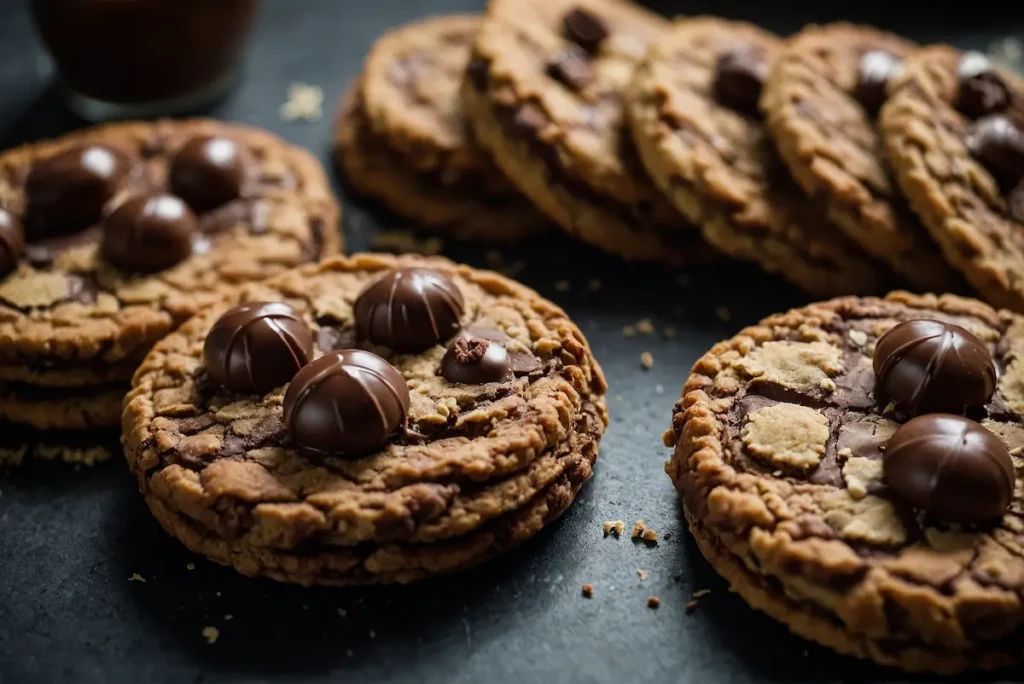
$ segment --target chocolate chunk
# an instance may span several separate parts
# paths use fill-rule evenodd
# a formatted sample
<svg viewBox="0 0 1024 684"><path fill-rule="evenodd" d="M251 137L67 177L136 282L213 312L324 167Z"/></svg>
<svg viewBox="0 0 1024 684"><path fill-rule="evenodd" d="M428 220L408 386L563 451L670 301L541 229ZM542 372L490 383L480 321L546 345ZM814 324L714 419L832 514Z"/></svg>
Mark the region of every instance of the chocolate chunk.
<svg viewBox="0 0 1024 684"><path fill-rule="evenodd" d="M356 349L329 352L302 368L290 384L284 398L284 419L292 439L305 450L323 455L359 455L378 449L406 422L410 399L408 387L401 373L382 358L370 352Z"/></svg>
<svg viewBox="0 0 1024 684"><path fill-rule="evenodd" d="M175 154L170 171L170 186L173 193L181 197L198 213L211 210L241 196L242 190L250 163L248 152L232 139L221 136L205 136L191 139Z"/></svg>
<svg viewBox="0 0 1024 684"><path fill-rule="evenodd" d="M0 206L0 276L7 275L15 270L25 248L24 230L21 222L17 217L7 210Z"/></svg>
<svg viewBox="0 0 1024 684"><path fill-rule="evenodd" d="M575 45L571 45L555 55L547 65L546 72L549 76L576 92L581 92L594 81L594 75L590 65L588 55L581 49Z"/></svg>
<svg viewBox="0 0 1024 684"><path fill-rule="evenodd" d="M900 427L889 441L884 452L883 469L886 480L899 497L932 516L949 522L976 523L989 521L1001 516L1011 500L1014 486L1014 466L1006 446L997 436L974 421L950 414L936 413L917 417Z"/></svg>
<svg viewBox="0 0 1024 684"><path fill-rule="evenodd" d="M203 348L204 365L209 374L220 384L235 391L262 394L290 381L311 358L313 347L312 332L298 311L285 303L252 303L235 307L221 316L208 333Z"/></svg>
<svg viewBox="0 0 1024 684"><path fill-rule="evenodd" d="M356 324L361 334L372 342L402 353L417 352L450 338L459 330L464 307L463 295L453 281L442 273L427 268L401 268L388 271L364 287L357 297L353 308Z"/></svg>
<svg viewBox="0 0 1024 684"><path fill-rule="evenodd" d="M910 410L913 415L931 412L963 413L967 408L984 405L992 396L996 387L997 369L986 345L965 328L941 321L918 319L897 324L878 340L872 363L876 374L876 394L881 402L892 401Z"/></svg>
<svg viewBox="0 0 1024 684"><path fill-rule="evenodd" d="M88 145L73 148L34 163L28 175L25 188L26 208L24 219L28 239L35 240L84 230L101 219L104 205L115 193L121 180L128 170L129 163L121 153L102 145Z"/></svg>
<svg viewBox="0 0 1024 684"><path fill-rule="evenodd" d="M608 29L603 21L596 15L580 7L576 7L565 14L563 18L563 28L565 37L590 53L595 53L609 34Z"/></svg>
<svg viewBox="0 0 1024 684"><path fill-rule="evenodd" d="M1002 187L1012 187L1024 177L1024 135L1012 120L1002 115L994 115L980 119L972 128L967 137L967 146L972 155L991 173Z"/></svg>
<svg viewBox="0 0 1024 684"><path fill-rule="evenodd" d="M125 201L103 221L103 233L100 249L101 257L121 270L149 273L164 270L186 259L192 253L192 236L197 232L197 220L194 214L182 200L172 195L164 194L151 194L131 198Z"/></svg>
<svg viewBox="0 0 1024 684"><path fill-rule="evenodd" d="M858 74L858 80L853 94L857 100L871 116L876 116L885 100L887 93L887 85L890 79L899 74L902 68L902 62L892 54L884 51L877 50L864 53L860 62Z"/></svg>
<svg viewBox="0 0 1024 684"><path fill-rule="evenodd" d="M768 63L765 55L762 51L753 49L735 49L721 54L717 62L714 83L715 96L719 103L742 114L754 117L760 117L758 105L763 84L768 72Z"/></svg>
<svg viewBox="0 0 1024 684"><path fill-rule="evenodd" d="M1009 106L1011 99L1010 92L1004 81L995 71L993 66L986 56L977 52L968 52L963 55L958 66L959 87L955 107L966 116L974 119L1005 110Z"/></svg>
<svg viewBox="0 0 1024 684"><path fill-rule="evenodd" d="M439 372L445 379L452 383L474 385L507 381L513 378L508 352L502 344L485 338L476 336L464 331L451 343L441 362Z"/></svg>

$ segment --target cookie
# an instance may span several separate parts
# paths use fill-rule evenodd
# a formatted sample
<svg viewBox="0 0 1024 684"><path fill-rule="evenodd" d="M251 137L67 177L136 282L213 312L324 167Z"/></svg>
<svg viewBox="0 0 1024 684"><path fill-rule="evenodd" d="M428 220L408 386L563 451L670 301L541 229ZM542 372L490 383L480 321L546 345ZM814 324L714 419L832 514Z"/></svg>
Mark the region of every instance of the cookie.
<svg viewBox="0 0 1024 684"><path fill-rule="evenodd" d="M218 301L240 284L270 276L340 250L339 211L321 167L311 155L255 128L202 120L116 124L86 129L55 140L28 144L0 155L0 418L48 429L117 426L119 413L114 395L126 389L135 368L153 343L202 307Z"/></svg>
<svg viewBox="0 0 1024 684"><path fill-rule="evenodd" d="M240 300L264 304L213 307L158 343L136 375L123 414L124 453L151 510L167 531L193 550L243 572L309 585L402 582L469 567L521 543L563 512L589 476L607 420L604 402L605 380L583 336L562 310L509 279L435 258L362 254L304 267L242 291Z"/></svg>
<svg viewBox="0 0 1024 684"><path fill-rule="evenodd" d="M536 206L571 235L625 259L685 264L708 259L708 253L696 232L656 190L637 160L624 122L623 91L650 41L666 28L664 20L633 5L612 0L497 1L492 2L476 40L463 89L463 101L477 138L508 177Z"/></svg>
<svg viewBox="0 0 1024 684"><path fill-rule="evenodd" d="M788 625L795 633L841 652L909 670L952 674L971 668L993 668L1019 661L1024 587L1024 493L1021 414L1024 409L1024 318L963 297L899 293L881 299L845 297L772 316L719 344L696 363L676 405L665 445L676 447L666 470L682 497L686 517L703 554L749 604Z"/></svg>
<svg viewBox="0 0 1024 684"><path fill-rule="evenodd" d="M795 180L808 195L824 202L828 219L861 246L864 251L885 263L916 288L926 292L947 292L960 288L961 277L945 262L940 250L901 195L886 166L876 117L886 95L886 85L915 46L902 38L870 27L842 23L808 27L787 41L771 65L762 93L761 108L777 149Z"/></svg>
<svg viewBox="0 0 1024 684"><path fill-rule="evenodd" d="M342 97L334 129L335 158L349 185L362 194L378 199L391 211L453 238L469 240L515 241L544 230L549 222L508 183L468 132L458 93L481 18L470 15L452 15L428 19L395 29L379 39L367 57L362 75Z"/></svg>
<svg viewBox="0 0 1024 684"><path fill-rule="evenodd" d="M757 103L765 71L782 44L776 37L752 25L711 18L678 20L654 42L631 82L627 104L630 126L641 158L652 178L686 217L696 223L707 241L729 256L755 262L769 272L778 273L812 294L844 294L885 290L886 274L851 241L827 223L824 213L808 202L783 167L758 112Z"/></svg>
<svg viewBox="0 0 1024 684"><path fill-rule="evenodd" d="M1024 223L1024 144L1024 78L993 65L980 53L964 53L947 46L932 46L914 52L904 64L903 73L890 84L890 96L880 116L885 146L900 187L948 260L986 300L996 306L1024 312L1024 243L1020 238Z"/></svg>

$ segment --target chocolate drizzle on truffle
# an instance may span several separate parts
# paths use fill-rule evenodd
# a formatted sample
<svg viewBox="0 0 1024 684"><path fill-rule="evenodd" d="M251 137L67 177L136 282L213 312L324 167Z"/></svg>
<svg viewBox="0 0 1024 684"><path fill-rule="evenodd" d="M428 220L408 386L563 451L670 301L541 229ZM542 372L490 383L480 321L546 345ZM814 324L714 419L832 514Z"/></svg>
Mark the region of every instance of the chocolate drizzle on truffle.
<svg viewBox="0 0 1024 684"><path fill-rule="evenodd" d="M284 397L284 420L292 439L306 451L321 455L355 456L377 450L406 423L410 400L408 386L399 371L382 358L370 352L356 349L329 352L304 367L293 379Z"/></svg>
<svg viewBox="0 0 1024 684"><path fill-rule="evenodd" d="M464 301L460 290L450 278L435 270L423 268L401 268L388 271L367 285L358 295L353 308L357 327L362 335L372 342L402 353L419 352L450 338L460 329L460 320L464 311Z"/></svg>

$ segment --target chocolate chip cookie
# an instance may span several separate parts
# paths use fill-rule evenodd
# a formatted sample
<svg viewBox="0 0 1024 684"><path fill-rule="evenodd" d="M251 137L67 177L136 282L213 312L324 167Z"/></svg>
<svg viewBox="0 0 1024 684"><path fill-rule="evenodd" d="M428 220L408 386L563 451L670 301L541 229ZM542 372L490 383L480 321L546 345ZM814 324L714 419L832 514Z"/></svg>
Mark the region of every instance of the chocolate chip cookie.
<svg viewBox="0 0 1024 684"><path fill-rule="evenodd" d="M635 6L613 0L495 0L491 5L476 40L463 89L465 106L478 140L493 156L508 178L542 211L573 236L626 259L684 264L707 259L708 253L695 230L654 187L637 160L624 122L623 91L650 41L667 28L664 20Z"/></svg>
<svg viewBox="0 0 1024 684"><path fill-rule="evenodd" d="M926 292L948 292L958 288L961 278L944 260L939 248L901 196L887 169L877 124L877 114L885 99L887 81L901 69L902 62L915 46L902 38L870 27L841 23L807 28L788 40L771 65L762 93L761 108L780 155L804 193L824 201L828 218L871 255L884 262L913 285Z"/></svg>
<svg viewBox="0 0 1024 684"><path fill-rule="evenodd" d="M655 181L687 218L697 223L708 242L730 256L756 262L770 272L777 272L811 293L842 294L883 290L886 279L881 269L807 201L783 167L758 112L758 103L763 79L780 47L778 38L752 25L711 18L680 19L654 42L632 80L627 105L631 128L641 159Z"/></svg>
<svg viewBox="0 0 1024 684"><path fill-rule="evenodd" d="M153 343L202 307L221 299L231 287L278 273L340 250L339 212L322 169L312 156L267 133L251 128L204 120L117 124L83 130L56 140L30 144L0 154L0 417L7 421L5 432L28 438L25 427L46 430L48 439L56 439L53 430L115 427L119 423L120 404L135 369Z"/></svg>
<svg viewBox="0 0 1024 684"><path fill-rule="evenodd" d="M362 254L304 267L242 290L239 306L220 305L200 314L156 345L135 377L123 417L125 455L150 508L166 530L191 549L243 572L309 585L402 582L466 568L521 543L565 511L590 474L606 422L603 375L582 334L562 310L509 279L435 258Z"/></svg>
<svg viewBox="0 0 1024 684"><path fill-rule="evenodd" d="M956 673L971 668L995 668L1020 661L1024 616L1024 426L1024 318L961 297L893 293L884 299L846 297L772 316L718 345L696 363L676 405L665 443L676 448L666 469L682 497L686 516L703 554L749 604L788 624L793 631L841 652L914 671Z"/></svg>
<svg viewBox="0 0 1024 684"><path fill-rule="evenodd" d="M995 66L981 53L965 53L947 46L932 46L917 51L906 60L902 74L890 85L890 97L880 116L885 145L898 182L913 207L948 259L992 305L1024 312L1024 132L1024 78Z"/></svg>
<svg viewBox="0 0 1024 684"><path fill-rule="evenodd" d="M368 55L363 73L342 98L334 131L335 157L349 184L363 194L379 199L390 211L460 240L514 241L543 230L550 224L497 170L485 152L476 145L468 131L458 94L465 72L472 42L481 22L479 16L453 15L428 19L393 30L379 39Z"/></svg>

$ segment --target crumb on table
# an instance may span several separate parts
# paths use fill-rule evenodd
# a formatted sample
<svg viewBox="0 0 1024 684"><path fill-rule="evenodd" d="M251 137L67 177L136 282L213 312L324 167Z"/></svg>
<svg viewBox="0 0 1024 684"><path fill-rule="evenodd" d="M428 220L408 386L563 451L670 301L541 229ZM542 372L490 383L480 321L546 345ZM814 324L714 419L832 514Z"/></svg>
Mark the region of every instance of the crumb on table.
<svg viewBox="0 0 1024 684"><path fill-rule="evenodd" d="M641 364L643 368L648 370L653 367L654 363L653 355L649 352L646 351L641 354L640 359Z"/></svg>
<svg viewBox="0 0 1024 684"><path fill-rule="evenodd" d="M592 598L593 594L593 585L588 583L582 585L582 595L587 598Z"/></svg>
<svg viewBox="0 0 1024 684"><path fill-rule="evenodd" d="M696 611L699 606L699 600L691 600L686 604L685 609L686 614L691 614Z"/></svg>
<svg viewBox="0 0 1024 684"><path fill-rule="evenodd" d="M656 543L658 536L656 531L648 526L646 522L642 520L637 520L635 523L631 533L631 538L635 540L639 539L645 542L652 544Z"/></svg>
<svg viewBox="0 0 1024 684"><path fill-rule="evenodd" d="M634 327L635 327L636 332L642 335L649 335L655 332L654 326L650 319L644 318L637 322Z"/></svg>
<svg viewBox="0 0 1024 684"><path fill-rule="evenodd" d="M605 521L603 524L603 532L605 537L606 537L613 533L616 537L620 537L623 533L625 528L625 521L617 520L615 521Z"/></svg>
<svg viewBox="0 0 1024 684"><path fill-rule="evenodd" d="M128 579L128 581L133 582L138 582L145 583L146 579L138 573L133 573Z"/></svg>
<svg viewBox="0 0 1024 684"><path fill-rule="evenodd" d="M655 596L650 596L647 601L647 605L649 608L656 609L660 606L661 601L659 597Z"/></svg>
<svg viewBox="0 0 1024 684"><path fill-rule="evenodd" d="M635 337L637 332L635 325L625 325L622 329L623 336L628 337Z"/></svg>
<svg viewBox="0 0 1024 684"><path fill-rule="evenodd" d="M281 105L279 112L281 119L288 121L292 121L300 119L312 122L320 120L322 116L323 92L321 87L299 82L295 82L288 87L288 100Z"/></svg>
<svg viewBox="0 0 1024 684"><path fill-rule="evenodd" d="M220 635L219 629L213 626L205 626L201 631L202 636L205 638L208 644L214 644L218 639Z"/></svg>
<svg viewBox="0 0 1024 684"><path fill-rule="evenodd" d="M644 581L649 578L649 573L646 569L638 568L637 571L640 580Z"/></svg>
<svg viewBox="0 0 1024 684"><path fill-rule="evenodd" d="M710 594L712 590L708 589L701 589L693 592L692 598L699 599Z"/></svg>

